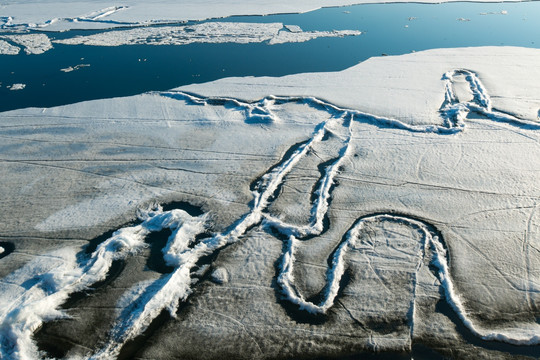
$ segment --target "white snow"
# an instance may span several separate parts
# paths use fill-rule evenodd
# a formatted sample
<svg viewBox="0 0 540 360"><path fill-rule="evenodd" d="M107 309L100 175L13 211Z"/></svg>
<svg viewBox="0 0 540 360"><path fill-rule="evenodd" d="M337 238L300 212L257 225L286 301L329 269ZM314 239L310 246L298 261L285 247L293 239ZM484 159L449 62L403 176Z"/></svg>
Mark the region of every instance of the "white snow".
<svg viewBox="0 0 540 360"><path fill-rule="evenodd" d="M212 281L213 281L219 284L224 284L229 282L230 277L229 273L226 268L220 267L219 267L212 272L211 277Z"/></svg>
<svg viewBox="0 0 540 360"><path fill-rule="evenodd" d="M483 48L434 49L400 56L388 56L372 58L346 70L329 74L313 73L280 77L234 78L221 79L211 85L195 84L182 87L183 91L211 96L225 96L250 100L260 99L269 94L278 94L286 96L314 96L344 108L361 109L369 113L400 119L409 124L425 125L437 122L439 108L444 99L444 93L441 89L442 83L440 77L431 74L444 74L450 70L463 68L474 69L483 69L478 71L483 77L483 82L488 85L492 94L496 94L498 109L512 113L529 120L536 120L540 106L539 96L540 84L529 81L528 77L536 77L540 70L540 66L533 62L540 50L511 47ZM511 58L517 56L526 63L527 73L515 65ZM380 73L383 67L386 74L382 82ZM418 62L422 62L425 71L419 70ZM445 58L444 62L440 60L441 55Z"/></svg>
<svg viewBox="0 0 540 360"><path fill-rule="evenodd" d="M125 45L184 45L194 43L244 43L263 42L267 41L272 44L291 42L301 42L320 37L331 37L354 36L361 35L360 31L312 31L306 32L298 31L293 33L280 30L285 27L280 23L246 23L208 22L200 24L189 26L139 28L128 30L112 31L86 36L82 36L55 41L55 43L74 45L114 46Z"/></svg>
<svg viewBox="0 0 540 360"><path fill-rule="evenodd" d="M21 49L17 47L4 40L1 40L0 38L0 55L15 55L19 54L20 50Z"/></svg>
<svg viewBox="0 0 540 360"><path fill-rule="evenodd" d="M68 295L104 278L114 259L125 259L144 248L144 236L167 228L173 230L163 251L163 261L175 270L152 281L134 283L119 300L121 305L103 347L86 355L106 359L117 356L123 344L141 334L163 309L175 316L178 303L186 300L198 282L192 271L201 259L217 253L228 276L217 273L210 291L250 289L250 296L237 303L220 294L192 310L192 328L214 322L205 309L225 312L230 319L236 314L255 332L279 321L273 332L287 334L281 327L312 335L317 325L290 322L271 288L277 268L277 282L285 298L302 310L339 316L340 320L377 314L375 318L407 320L409 328L403 338L398 330L386 343L365 330L365 337L376 348L384 343L404 349L431 324L456 342L455 325L428 312L440 298L450 304L464 326L480 338L520 345L540 343L540 329L528 304L539 300L538 256L540 140L540 50L490 47L426 51L402 56L374 58L342 72L294 75L278 78L234 78L126 98L95 101L48 109L24 109L0 114L0 134L4 137L2 194L5 232L29 231L86 230L101 224L121 224L124 216L152 200L180 198L204 205L206 214L197 218L181 210L141 212L139 225L124 227L99 245L92 255L75 261L76 249L68 246L39 255L0 282L0 316L4 356L16 358L37 357L31 333L42 323L64 316L58 309ZM371 237L373 229L383 229L388 224L409 230L402 236L413 241L408 247L398 242L393 228L383 231L382 241ZM341 289L341 280L347 268L361 267L358 282ZM502 316L495 325L483 322L477 315ZM320 293L319 302L306 300ZM159 339L149 346L166 346ZM519 313L520 321L513 321L510 315ZM395 268L401 260L408 268ZM348 293L340 299L340 289Z"/></svg>
<svg viewBox="0 0 540 360"><path fill-rule="evenodd" d="M10 35L0 36L0 39L6 39L24 47L24 51L29 55L32 54L36 55L41 54L53 48L50 40L48 36L44 34L27 34L25 35Z"/></svg>
<svg viewBox="0 0 540 360"><path fill-rule="evenodd" d="M289 31L295 33L301 32L303 31L300 26L296 25L284 25L285 28Z"/></svg>
<svg viewBox="0 0 540 360"><path fill-rule="evenodd" d="M22 90L26 87L26 85L21 83L16 83L8 87L11 91L15 91Z"/></svg>

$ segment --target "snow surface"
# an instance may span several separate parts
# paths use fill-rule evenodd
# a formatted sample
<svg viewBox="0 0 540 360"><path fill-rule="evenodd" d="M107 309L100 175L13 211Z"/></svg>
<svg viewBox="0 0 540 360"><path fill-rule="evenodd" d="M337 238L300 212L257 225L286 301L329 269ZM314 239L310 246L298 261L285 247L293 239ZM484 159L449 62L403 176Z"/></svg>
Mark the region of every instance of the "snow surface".
<svg viewBox="0 0 540 360"><path fill-rule="evenodd" d="M127 45L184 45L194 43L243 43L266 42L273 44L293 42L302 42L321 37L332 37L355 36L361 35L361 31L305 31L288 32L282 23L246 23L208 22L189 26L139 28L128 30L112 31L86 36L81 36L55 41L55 43L74 45L114 46Z"/></svg>
<svg viewBox="0 0 540 360"><path fill-rule="evenodd" d="M188 357L203 353L209 357L324 356L343 349L409 351L414 341L428 341L439 350L451 349L453 356L503 357L500 350L470 345L456 331L456 325L436 308L441 301L476 338L520 345L540 343L538 308L540 289L539 214L540 128L537 118L540 107L540 50L491 47L435 50L401 56L375 58L342 72L298 75L275 78L236 78L125 98L94 101L47 109L24 109L0 114L1 153L3 233L31 238L16 243L16 251L0 261L0 296L2 356L33 359L40 355L32 337L41 324L58 319L56 334L74 345L67 355L115 358L125 343L142 334L164 309L173 318L157 330L139 354L141 358ZM67 320L60 307L70 295L106 278L114 260L136 265L146 249L144 239L165 229L172 230L157 259L173 269L167 273L129 268L84 303L70 308L75 320ZM139 212L137 223L122 227L137 211L155 201L162 203L175 200L201 206L204 214L196 217L180 209L166 211L158 207ZM79 251L84 241L112 228L121 230L103 239L89 255ZM228 281L206 282L199 268L227 269ZM96 328L76 319L106 315ZM323 322L304 320L312 314L326 317ZM284 350L284 339L295 346ZM189 296L189 305L176 312ZM383 324L396 324L389 332Z"/></svg>
<svg viewBox="0 0 540 360"><path fill-rule="evenodd" d="M16 46L15 46L4 40L1 40L0 38L0 55L15 55L19 54L20 50L21 49Z"/></svg>
<svg viewBox="0 0 540 360"><path fill-rule="evenodd" d="M254 0L247 3L233 0L206 0L202 1L186 0L158 0L150 2L139 0L125 0L115 6L111 6L111 1L94 1L82 0L72 1L50 0L6 0L0 6L2 16L0 20L0 28L7 29L24 29L33 28L60 31L70 29L85 29L108 28L128 25L153 23L158 22L174 22L225 17L235 15L260 15L282 13L298 13L310 11L323 7L341 6L366 3L379 3L390 2L385 0L299 0L294 2L281 0L271 2L260 0ZM421 0L427 3L438 3L441 1ZM396 2L408 2L408 0L399 0Z"/></svg>
<svg viewBox="0 0 540 360"><path fill-rule="evenodd" d="M441 91L441 76L451 69L467 68L476 70L482 77L484 82L498 102L497 108L533 121L537 119L540 106L538 95L540 91L540 84L527 81L530 76L536 77L540 70L540 66L530 60L536 58L537 50L528 50L511 47L498 47L496 55L473 48L445 49L432 50L398 56L388 56L371 58L357 66L329 75L325 73L316 73L293 75L281 77L229 78L218 80L214 86L195 84L180 88L184 91L212 96L226 96L248 100L255 100L270 94L278 94L286 96L313 96L345 108L361 109L372 114L401 119L410 124L426 125L437 122L439 108L444 99L444 91ZM513 58L517 54L527 65L527 73L514 65ZM385 69L384 81L381 80L381 67ZM419 60L426 71L418 71ZM441 55L445 57L444 63L440 59ZM390 105L387 99L392 99Z"/></svg>
<svg viewBox="0 0 540 360"><path fill-rule="evenodd" d="M3 39L11 41L19 45L23 46L25 52L29 55L34 54L34 55L41 54L53 48L50 40L48 36L44 34L29 34L27 35L12 35L0 36L0 39Z"/></svg>

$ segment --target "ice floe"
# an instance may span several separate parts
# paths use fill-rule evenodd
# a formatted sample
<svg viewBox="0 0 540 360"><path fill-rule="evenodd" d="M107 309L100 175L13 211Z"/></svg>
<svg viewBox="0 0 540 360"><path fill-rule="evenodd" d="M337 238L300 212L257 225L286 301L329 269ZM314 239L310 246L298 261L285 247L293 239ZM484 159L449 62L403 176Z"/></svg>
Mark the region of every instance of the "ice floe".
<svg viewBox="0 0 540 360"><path fill-rule="evenodd" d="M60 69L60 71L68 73L69 72L70 72L78 70L82 68L92 66L89 64L80 64L73 66L68 66L70 67Z"/></svg>
<svg viewBox="0 0 540 360"><path fill-rule="evenodd" d="M117 286L122 291L104 343L81 355L114 359L125 344L142 334L164 310L175 319L178 305L191 296L193 305L159 332L143 355L150 358L168 352L213 351L206 340L189 340L187 334L204 334L232 352L247 341L264 354L283 345L283 337L322 353L351 345L363 349L407 351L434 326L441 346L470 350L456 334L456 326L434 308L439 299L450 306L461 324L478 338L520 345L538 344L540 331L534 317L539 285L538 258L538 141L538 50L507 48L431 50L406 56L377 58L340 73L304 74L279 78L236 78L128 98L96 101L49 109L26 109L1 114L0 135L4 137L5 206L16 212L5 219L6 232L22 231L21 218L26 232L42 236L51 232L106 227L126 221L123 215L148 202L143 190L152 191L156 199L186 199L204 207L205 215L189 215L182 209L142 211L135 225L125 226L101 242L91 254L84 254L79 247L53 243L1 281L3 356L18 358L40 356L32 337L39 325L65 316L60 309L68 296L104 278L115 260L128 262L147 247L144 238L168 228L171 232L158 257L173 270L148 280ZM363 86L386 102L380 113L365 105L371 100ZM111 207L105 199L113 194L134 198L134 203ZM200 270L211 266L214 284L198 288ZM323 323L294 320L305 312L327 317ZM42 203L19 211L12 203L24 204L26 200ZM401 324L391 331L381 330L378 321ZM35 197L39 193L58 194L59 188L70 197ZM289 356L304 354L302 347L290 350ZM189 346L176 348L179 335ZM235 325L230 334L223 318ZM320 329L325 335L314 343ZM0 261L0 270L11 266Z"/></svg>
<svg viewBox="0 0 540 360"><path fill-rule="evenodd" d="M171 0L160 0L150 3L140 0L124 0L121 5L113 6L108 1L84 1L68 2L33 0L23 2L11 0L3 3L4 22L0 24L0 29L27 28L37 28L58 31L70 29L85 29L108 28L130 25L149 24L159 22L175 22L226 17L233 15L261 15L281 13L298 13L310 11L323 7L341 6L365 3L379 3L388 1L370 0L322 0L312 1L304 0L292 2L283 0L270 2L260 0L243 3L225 0L210 0L201 2L192 0L175 1ZM432 3L440 1L425 0L421 2ZM399 2L408 2L405 0L399 0Z"/></svg>
<svg viewBox="0 0 540 360"><path fill-rule="evenodd" d="M9 42L0 39L0 55L15 55L19 54L20 50L20 48L9 43Z"/></svg>
<svg viewBox="0 0 540 360"><path fill-rule="evenodd" d="M186 26L138 28L129 30L113 31L86 36L82 36L54 41L55 43L73 45L115 46L124 45L184 45L194 43L241 43L266 42L273 44L292 42L302 42L321 37L332 37L355 36L360 35L361 31L312 31L304 32L300 30L295 32L283 31L284 25L280 23L240 23L218 22L207 22L190 26Z"/></svg>
<svg viewBox="0 0 540 360"><path fill-rule="evenodd" d="M0 36L0 39L4 38L3 39L11 41L19 45L23 46L25 53L29 55L33 54L34 55L41 54L53 48L50 40L48 36L44 34L26 34L24 35L10 35Z"/></svg>

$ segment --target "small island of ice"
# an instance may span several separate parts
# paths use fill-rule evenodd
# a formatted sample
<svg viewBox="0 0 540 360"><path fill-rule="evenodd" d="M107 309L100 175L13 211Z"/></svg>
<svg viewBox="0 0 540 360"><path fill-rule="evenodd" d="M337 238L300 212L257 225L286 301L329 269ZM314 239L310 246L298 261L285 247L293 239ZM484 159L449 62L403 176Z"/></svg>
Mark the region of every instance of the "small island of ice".
<svg viewBox="0 0 540 360"><path fill-rule="evenodd" d="M48 36L44 34L27 34L25 35L10 35L0 36L0 39L8 40L13 42L19 45L23 46L25 53L34 55L41 54L53 48L50 40ZM0 54L12 54L8 51L3 52Z"/></svg>
<svg viewBox="0 0 540 360"><path fill-rule="evenodd" d="M15 83L14 85L8 86L9 90L14 91L23 90L26 86L26 84L19 83Z"/></svg>
<svg viewBox="0 0 540 360"><path fill-rule="evenodd" d="M266 42L273 44L292 42L302 42L321 37L332 37L355 36L361 35L360 31L347 30L343 31L303 31L298 27L291 27L296 31L290 31L289 27L279 23L239 23L217 22L208 22L189 26L167 26L161 27L139 28L128 30L111 31L85 36L81 36L54 41L55 43L71 45L115 46L126 45L185 45L195 43L241 43Z"/></svg>

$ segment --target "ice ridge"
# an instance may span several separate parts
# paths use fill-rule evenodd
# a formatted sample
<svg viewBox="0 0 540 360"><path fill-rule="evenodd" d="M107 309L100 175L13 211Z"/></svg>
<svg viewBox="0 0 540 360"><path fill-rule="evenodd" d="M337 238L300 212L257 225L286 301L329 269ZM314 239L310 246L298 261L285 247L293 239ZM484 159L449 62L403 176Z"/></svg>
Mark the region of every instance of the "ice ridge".
<svg viewBox="0 0 540 360"><path fill-rule="evenodd" d="M169 228L172 232L163 251L163 260L174 269L172 273L163 275L155 281L140 283L126 293L120 302L125 305L118 315L108 335L108 341L89 357L96 359L117 358L123 345L145 331L153 320L165 309L174 317L179 303L185 301L191 293L196 280L192 274L204 257L215 254L228 245L236 242L250 229L256 226L280 233L285 241L277 282L285 298L302 310L319 314L326 313L334 304L340 289L340 282L347 267L345 256L359 241L361 230L370 223L394 222L411 227L423 236L416 269L421 267L428 252L447 301L468 329L482 339L503 341L515 345L540 345L540 325L534 324L497 329L484 329L471 318L452 280L446 246L432 225L404 214L385 213L363 216L351 227L332 255L320 303L316 304L305 299L296 287L294 277L295 253L299 243L326 231L323 220L329 209L333 186L343 164L350 155L350 144L354 122L368 123L383 127L389 126L406 131L447 135L455 134L467 130L466 118L469 113L476 113L495 121L538 129L538 123L520 119L493 109L489 95L475 72L461 69L444 74L445 100L440 111L444 125L411 125L396 119L378 116L351 109L343 109L319 99L311 97L289 97L269 96L254 103L230 98L207 98L180 92L165 92L159 94L201 106L231 104L245 112L247 121L253 118L263 121L279 122L279 117L270 109L277 104L301 102L324 109L334 115L316 126L311 137L264 175L252 192L253 200L250 210L223 232L205 236L209 227L207 216L192 216L181 210L163 211L160 207L141 213L140 224L119 229L89 256L77 254L77 249L65 248L39 257L0 281L0 358L19 359L34 359L41 356L32 338L33 333L45 322L67 316L59 308L71 294L85 289L105 278L114 261L126 259L146 246L144 240L150 233ZM315 198L311 205L311 219L307 225L289 224L270 215L267 210L274 200L274 195L286 177L324 137L333 127L342 127L346 135L338 157L327 165L321 179L314 190ZM453 81L456 76L465 76L473 96L470 102L460 102L453 88ZM415 302L413 297L410 314L411 335L415 319Z"/></svg>

